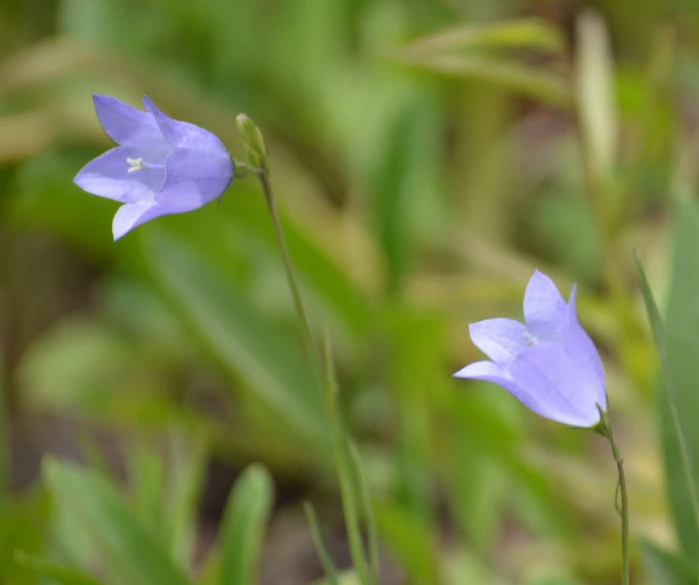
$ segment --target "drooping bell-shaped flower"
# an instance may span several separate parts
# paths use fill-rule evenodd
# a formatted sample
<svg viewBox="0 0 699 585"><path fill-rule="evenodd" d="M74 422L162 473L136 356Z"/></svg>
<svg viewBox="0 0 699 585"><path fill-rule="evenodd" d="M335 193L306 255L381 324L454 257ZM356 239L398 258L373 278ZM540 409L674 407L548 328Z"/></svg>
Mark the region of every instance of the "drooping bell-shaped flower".
<svg viewBox="0 0 699 585"><path fill-rule="evenodd" d="M524 310L525 324L506 318L495 318L471 324L469 330L472 342L492 360L472 363L456 373L456 377L488 381L503 387L531 410L542 416L571 426L593 427L601 420L598 408L607 411L607 399L603 367L598 353L593 343L578 321L576 311L576 287L572 289L568 304L564 301L551 279L536 270L529 283L524 296Z"/></svg>
<svg viewBox="0 0 699 585"><path fill-rule="evenodd" d="M160 216L194 210L219 197L233 179L234 165L224 145L214 134L192 124L175 120L162 113L147 97L142 98L145 111L136 109L112 97L94 94L93 98L97 117L105 132L118 146L89 162L74 178L74 182L85 191L123 203L113 219L113 233L115 241L138 225Z"/></svg>

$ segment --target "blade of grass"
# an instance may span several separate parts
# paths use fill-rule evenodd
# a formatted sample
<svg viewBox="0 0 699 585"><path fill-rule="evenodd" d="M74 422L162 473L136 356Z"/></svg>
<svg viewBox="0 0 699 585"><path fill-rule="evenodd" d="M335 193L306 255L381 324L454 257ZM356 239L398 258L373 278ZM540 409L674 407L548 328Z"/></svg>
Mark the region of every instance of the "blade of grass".
<svg viewBox="0 0 699 585"><path fill-rule="evenodd" d="M59 564L47 559L26 553L19 550L15 552L15 560L17 564L46 577L62 585L103 585L102 582L87 574L75 569Z"/></svg>
<svg viewBox="0 0 699 585"><path fill-rule="evenodd" d="M105 563L120 582L142 585L165 583L169 585L191 585L189 578L160 544L132 510L127 507L117 489L103 477L74 465L51 458L45 458L42 465L42 473L45 484L59 506L76 520L95 545Z"/></svg>
<svg viewBox="0 0 699 585"><path fill-rule="evenodd" d="M166 526L171 554L185 566L189 566L189 562L192 558L193 547L197 529L196 525L199 500L206 470L207 454L207 441L200 436L182 435L173 432L171 440L172 464L172 478L169 482L170 488L168 495Z"/></svg>
<svg viewBox="0 0 699 585"><path fill-rule="evenodd" d="M665 332L661 316L653 296L641 261L638 253L634 252L641 290L646 307L655 345L659 356L664 376L667 396L674 427L679 445L684 472L691 498L693 510L696 522L699 528L699 494L697 494L693 464L677 400L670 361L668 356Z"/></svg>
<svg viewBox="0 0 699 585"><path fill-rule="evenodd" d="M500 57L473 55L466 56L454 55L444 55L409 57L398 55L395 59L419 69L459 78L472 79L493 84L525 95L532 98L562 109L570 109L572 102L571 93L564 80L560 75Z"/></svg>
<svg viewBox="0 0 699 585"><path fill-rule="evenodd" d="M163 458L154 445L142 441L134 445L126 457L126 467L134 505L140 519L155 538L163 544L167 542L165 531L165 510L164 506L165 482L165 470Z"/></svg>
<svg viewBox="0 0 699 585"><path fill-rule="evenodd" d="M651 578L653 583L661 583L664 585L696 585L697 581L696 577L696 573L685 559L677 554L666 551L649 541L641 539L639 543L640 545L640 555L647 572Z"/></svg>
<svg viewBox="0 0 699 585"><path fill-rule="evenodd" d="M330 585L339 585L337 568L335 566L325 544L320 528L314 508L310 502L304 502L304 509L311 533L312 538L325 574L326 580Z"/></svg>
<svg viewBox="0 0 699 585"><path fill-rule="evenodd" d="M462 25L447 29L418 39L405 46L403 50L406 54L415 55L430 55L441 52L456 51L467 49L505 49L520 48L538 50L557 54L563 51L565 41L561 33L549 22L542 19L530 17L495 23Z"/></svg>
<svg viewBox="0 0 699 585"><path fill-rule="evenodd" d="M378 537L375 517L371 500L368 482L357 446L350 442L350 451L354 474L359 490L367 531L369 562L369 576L371 585L378 585L379 581L379 552Z"/></svg>
<svg viewBox="0 0 699 585"><path fill-rule="evenodd" d="M369 585L366 557L362 541L358 508L357 486L353 479L349 441L336 403L337 387L329 337L326 332L324 336L323 367L325 378L324 391L330 422L333 447L344 515L353 564L359 580L362 585Z"/></svg>

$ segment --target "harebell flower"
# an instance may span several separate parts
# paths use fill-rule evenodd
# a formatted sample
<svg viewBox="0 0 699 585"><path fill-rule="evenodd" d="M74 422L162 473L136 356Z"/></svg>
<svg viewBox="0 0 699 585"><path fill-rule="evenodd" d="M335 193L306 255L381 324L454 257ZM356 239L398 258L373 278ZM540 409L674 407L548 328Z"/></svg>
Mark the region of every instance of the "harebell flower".
<svg viewBox="0 0 699 585"><path fill-rule="evenodd" d="M622 571L622 585L629 585L629 505L623 461L614 436L607 412L608 405L604 373L600 357L592 341L578 321L576 310L576 289L574 285L567 304L550 278L536 270L529 282L524 295L524 323L506 318L487 319L470 325L469 330L472 341L491 360L472 363L456 373L456 377L483 380L499 385L512 394L533 412L552 420L576 427L593 427L609 441L618 472L618 494L621 500L617 507L621 517Z"/></svg>
<svg viewBox="0 0 699 585"><path fill-rule="evenodd" d="M524 296L524 323L508 318L494 318L471 324L469 330L472 342L491 359L474 363L458 371L454 376L489 381L504 388L530 409L543 417L572 426L591 427L600 423L601 411L608 409L603 367L598 353L593 343L578 321L576 310L576 287L572 289L568 303L564 301L551 279L536 270L530 280Z"/></svg>
<svg viewBox="0 0 699 585"><path fill-rule="evenodd" d="M83 167L74 179L75 183L88 193L115 200L123 204L117 211L113 221L113 234L115 241L140 224L160 216L194 210L219 197L231 182L234 174L234 164L224 145L214 134L195 125L170 118L158 109L147 96L143 98L144 112L112 97L94 94L93 99L97 117L105 132L118 146L106 152Z"/></svg>

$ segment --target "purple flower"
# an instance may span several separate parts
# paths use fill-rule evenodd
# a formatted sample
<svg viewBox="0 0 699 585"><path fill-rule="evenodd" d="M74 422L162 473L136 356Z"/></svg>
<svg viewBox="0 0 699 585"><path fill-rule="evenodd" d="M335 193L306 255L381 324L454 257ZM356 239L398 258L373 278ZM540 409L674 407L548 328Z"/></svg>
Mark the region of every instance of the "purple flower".
<svg viewBox="0 0 699 585"><path fill-rule="evenodd" d="M524 297L524 314L526 325L512 319L500 318L485 320L470 325L469 330L472 342L492 360L473 363L456 373L456 377L488 381L503 387L531 410L549 419L573 426L590 427L601 421L597 405L606 412L607 402L603 367L598 353L593 343L578 321L576 313L576 289L573 285L568 304L564 301L551 279L536 270L529 282Z"/></svg>
<svg viewBox="0 0 699 585"><path fill-rule="evenodd" d="M194 210L220 196L232 181L234 165L223 143L213 134L197 126L170 118L160 111L147 97L142 98L145 112L134 108L112 97L94 94L93 98L97 116L106 134L119 145L88 163L73 179L76 184L89 193L124 203L118 210L113 221L113 233L115 241L138 225L160 216Z"/></svg>

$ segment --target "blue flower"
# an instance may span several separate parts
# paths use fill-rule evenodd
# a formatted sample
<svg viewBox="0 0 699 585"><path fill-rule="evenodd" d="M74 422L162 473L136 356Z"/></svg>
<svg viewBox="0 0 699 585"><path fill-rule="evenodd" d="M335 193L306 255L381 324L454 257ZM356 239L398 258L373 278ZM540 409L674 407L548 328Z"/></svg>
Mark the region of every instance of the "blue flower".
<svg viewBox="0 0 699 585"><path fill-rule="evenodd" d="M567 304L550 278L536 271L529 282L524 297L524 314L526 325L511 319L501 318L491 319L471 324L469 330L472 342L492 360L470 364L455 374L456 377L483 380L497 384L509 392L535 413L555 421L577 427L593 427L601 420L598 405L604 412L608 408L603 367L598 353L593 343L578 321L576 311L576 289L574 285Z"/></svg>
<svg viewBox="0 0 699 585"><path fill-rule="evenodd" d="M88 163L74 178L74 182L86 192L118 201L124 204L118 209L113 221L113 233L115 241L140 224L160 216L194 210L219 197L233 179L234 165L223 143L213 134L197 126L170 118L160 111L147 97L142 98L145 112L134 108L112 97L94 94L93 99L97 116L106 134L119 145Z"/></svg>

